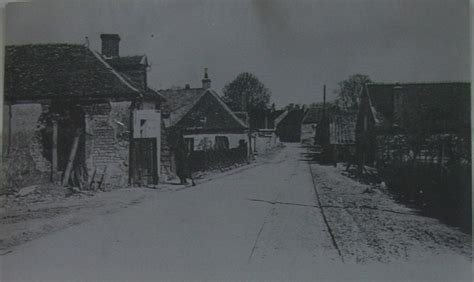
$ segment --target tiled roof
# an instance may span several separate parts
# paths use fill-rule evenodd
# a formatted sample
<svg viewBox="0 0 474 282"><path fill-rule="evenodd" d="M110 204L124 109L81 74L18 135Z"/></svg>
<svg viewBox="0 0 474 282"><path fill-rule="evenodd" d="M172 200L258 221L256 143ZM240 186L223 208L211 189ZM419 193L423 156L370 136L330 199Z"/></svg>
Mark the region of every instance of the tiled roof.
<svg viewBox="0 0 474 282"><path fill-rule="evenodd" d="M463 83L447 82L445 83L404 83L382 84L373 83L367 84L367 89L372 105L376 111L383 115L386 119L391 120L393 117L393 102L392 97L394 88L398 86L402 87L404 95L404 103L411 103L417 95L424 95L427 103L433 102L433 99L448 102L457 96L460 96L470 94L470 83Z"/></svg>
<svg viewBox="0 0 474 282"><path fill-rule="evenodd" d="M163 111L170 114L169 121L171 126L175 125L195 104L201 97L205 92L203 88L185 88L181 89L175 89L159 90L159 93L167 100L163 105Z"/></svg>
<svg viewBox="0 0 474 282"><path fill-rule="evenodd" d="M221 111L215 110L224 122L228 117L227 124L230 126L235 127L248 128L247 124L242 120L238 118L236 114L229 109L229 108L212 89L206 90L202 88L183 88L181 89L175 89L159 90L159 92L166 100L163 106L163 111L167 112L170 114L168 122L170 126L175 126L180 122L201 99L204 95L209 94L208 97L213 97L214 99L207 101L211 102L213 107L219 107ZM188 124L193 122L187 121Z"/></svg>
<svg viewBox="0 0 474 282"><path fill-rule="evenodd" d="M132 98L143 94L106 63L101 56L82 45L66 44L37 44L29 45L7 46L5 60L5 99L38 99L61 98L99 98L104 97L113 98Z"/></svg>
<svg viewBox="0 0 474 282"><path fill-rule="evenodd" d="M323 115L323 111L322 107L312 107L308 109L302 121L303 124L308 124L319 123L321 120Z"/></svg>
<svg viewBox="0 0 474 282"><path fill-rule="evenodd" d="M451 113L446 121L449 127L469 127L470 117L470 83L458 82L439 82L429 83L425 82L423 83L389 83L385 84L375 83L366 84L366 92L369 96L369 100L372 112L375 118L381 122L394 122L394 110L393 95L395 87L399 87L402 94L402 107L406 109L412 109L416 112L419 107L426 106Z"/></svg>
<svg viewBox="0 0 474 282"><path fill-rule="evenodd" d="M332 121L329 126L330 138L330 144L338 144L342 145L346 144L355 144L356 114L337 114L332 117Z"/></svg>

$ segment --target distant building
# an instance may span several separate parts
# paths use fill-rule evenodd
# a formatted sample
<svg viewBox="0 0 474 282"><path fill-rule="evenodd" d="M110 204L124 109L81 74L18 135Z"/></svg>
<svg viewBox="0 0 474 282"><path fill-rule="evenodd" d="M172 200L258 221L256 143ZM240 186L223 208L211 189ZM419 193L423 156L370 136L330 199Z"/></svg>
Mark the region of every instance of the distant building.
<svg viewBox="0 0 474 282"><path fill-rule="evenodd" d="M301 138L301 124L305 113L305 109L295 109L293 110L289 110L285 116L280 120L276 128L276 135L279 137L281 142L300 142Z"/></svg>

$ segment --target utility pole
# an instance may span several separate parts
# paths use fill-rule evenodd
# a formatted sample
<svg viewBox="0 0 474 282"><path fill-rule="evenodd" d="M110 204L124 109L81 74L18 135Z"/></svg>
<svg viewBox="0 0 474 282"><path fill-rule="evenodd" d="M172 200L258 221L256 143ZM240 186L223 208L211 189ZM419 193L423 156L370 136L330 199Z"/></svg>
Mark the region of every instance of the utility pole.
<svg viewBox="0 0 474 282"><path fill-rule="evenodd" d="M323 88L323 115L322 113L323 117L322 117L324 121L326 117L326 86L324 83Z"/></svg>

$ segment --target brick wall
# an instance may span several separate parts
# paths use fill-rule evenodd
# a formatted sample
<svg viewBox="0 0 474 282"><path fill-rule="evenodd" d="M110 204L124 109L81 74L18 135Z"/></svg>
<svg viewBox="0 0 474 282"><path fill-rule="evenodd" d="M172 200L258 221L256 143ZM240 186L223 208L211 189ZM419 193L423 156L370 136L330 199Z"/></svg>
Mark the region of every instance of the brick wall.
<svg viewBox="0 0 474 282"><path fill-rule="evenodd" d="M95 180L97 181L104 175L102 187L107 189L126 186L129 180L129 150L130 120L130 102L113 102L109 103L97 104L84 107L86 124L86 163L89 177L93 176L95 171Z"/></svg>
<svg viewBox="0 0 474 282"><path fill-rule="evenodd" d="M168 139L169 137L169 130L166 129L162 121L162 128L161 126L162 131L161 138L161 152L160 173L161 175L163 180L165 180L170 177L174 176L173 159L172 152L169 143Z"/></svg>

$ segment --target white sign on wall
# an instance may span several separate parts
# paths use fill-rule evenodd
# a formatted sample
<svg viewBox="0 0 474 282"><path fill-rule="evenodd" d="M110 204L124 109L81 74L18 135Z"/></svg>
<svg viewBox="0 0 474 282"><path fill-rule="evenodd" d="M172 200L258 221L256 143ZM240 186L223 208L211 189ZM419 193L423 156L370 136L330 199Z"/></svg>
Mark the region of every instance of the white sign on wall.
<svg viewBox="0 0 474 282"><path fill-rule="evenodd" d="M133 138L156 138L160 137L161 123L161 112L158 110L136 110L134 114L134 121Z"/></svg>

